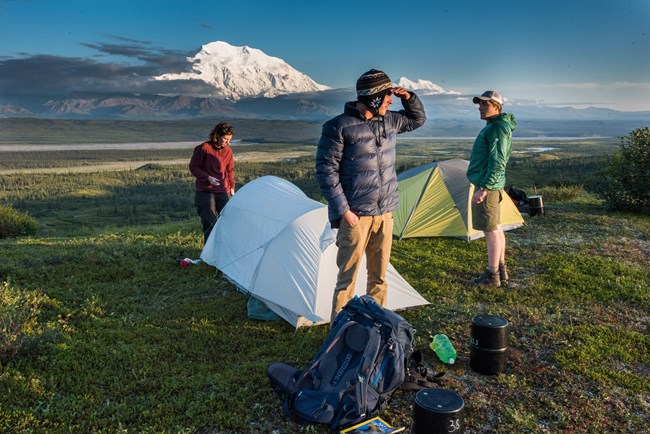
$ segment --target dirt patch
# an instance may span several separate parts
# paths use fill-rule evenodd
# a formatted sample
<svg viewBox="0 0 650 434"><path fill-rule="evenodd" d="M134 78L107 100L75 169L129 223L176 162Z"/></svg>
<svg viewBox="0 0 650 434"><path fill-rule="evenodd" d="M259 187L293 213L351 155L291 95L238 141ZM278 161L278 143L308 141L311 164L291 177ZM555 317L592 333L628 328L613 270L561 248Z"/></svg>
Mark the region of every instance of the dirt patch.
<svg viewBox="0 0 650 434"><path fill-rule="evenodd" d="M598 251L594 251L594 254L605 256L622 262L629 266L638 267L642 269L650 269L650 242L640 239L633 239L624 237L618 240L608 241L603 245L600 245Z"/></svg>

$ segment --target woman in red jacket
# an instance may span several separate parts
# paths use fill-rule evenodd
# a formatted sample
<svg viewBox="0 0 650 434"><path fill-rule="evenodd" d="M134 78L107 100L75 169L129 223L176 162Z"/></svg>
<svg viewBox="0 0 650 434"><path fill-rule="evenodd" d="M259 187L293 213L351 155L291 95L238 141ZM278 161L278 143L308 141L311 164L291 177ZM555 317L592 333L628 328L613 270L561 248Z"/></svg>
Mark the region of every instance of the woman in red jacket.
<svg viewBox="0 0 650 434"><path fill-rule="evenodd" d="M206 242L218 215L235 192L234 167L234 158L232 149L229 145L234 133L233 126L225 122L219 122L210 133L208 140L195 148L189 164L189 169L196 179L195 184L195 206L202 222L204 238L204 242Z"/></svg>

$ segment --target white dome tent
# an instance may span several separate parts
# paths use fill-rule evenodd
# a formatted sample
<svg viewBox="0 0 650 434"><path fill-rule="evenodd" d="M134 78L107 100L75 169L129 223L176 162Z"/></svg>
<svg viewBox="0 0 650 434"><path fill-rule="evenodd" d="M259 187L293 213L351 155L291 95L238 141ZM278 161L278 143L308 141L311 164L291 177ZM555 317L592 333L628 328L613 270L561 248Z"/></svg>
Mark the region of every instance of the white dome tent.
<svg viewBox="0 0 650 434"><path fill-rule="evenodd" d="M204 247L200 259L217 268L244 293L252 296L263 302L268 308L297 328L317 324L328 323L331 311L332 300L338 269L336 265L336 229L330 228L326 206L309 198L294 184L275 176L264 176L246 184L232 197L223 210ZM429 303L405 281L390 264L387 275L388 287L387 309L395 310ZM356 285L356 295L365 294L367 280L364 265L362 263Z"/></svg>

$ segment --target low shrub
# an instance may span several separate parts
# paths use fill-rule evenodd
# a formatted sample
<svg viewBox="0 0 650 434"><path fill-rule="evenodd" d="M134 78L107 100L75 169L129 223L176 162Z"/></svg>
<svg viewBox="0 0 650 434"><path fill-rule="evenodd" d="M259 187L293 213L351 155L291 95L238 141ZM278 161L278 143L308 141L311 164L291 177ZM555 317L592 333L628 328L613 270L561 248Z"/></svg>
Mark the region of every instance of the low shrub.
<svg viewBox="0 0 650 434"><path fill-rule="evenodd" d="M635 130L628 135L622 137L621 150L611 156L606 167L601 173L600 181L597 190L604 198L607 206L612 210L636 212L650 214L650 191L647 187L650 183L650 128L646 127Z"/></svg>
<svg viewBox="0 0 650 434"><path fill-rule="evenodd" d="M0 284L0 365L5 365L16 357L29 353L42 344L53 341L59 334L56 323L42 322L45 310L55 307L55 302L48 297L35 291L30 291L14 289L5 281Z"/></svg>
<svg viewBox="0 0 650 434"><path fill-rule="evenodd" d="M571 185L560 184L556 185L548 185L536 190L534 194L542 195L545 201L550 202L566 202L575 200L583 194L583 185Z"/></svg>
<svg viewBox="0 0 650 434"><path fill-rule="evenodd" d="M39 232L39 225L37 221L27 213L21 212L9 206L4 205L0 205L0 238L12 238L20 236L35 235Z"/></svg>

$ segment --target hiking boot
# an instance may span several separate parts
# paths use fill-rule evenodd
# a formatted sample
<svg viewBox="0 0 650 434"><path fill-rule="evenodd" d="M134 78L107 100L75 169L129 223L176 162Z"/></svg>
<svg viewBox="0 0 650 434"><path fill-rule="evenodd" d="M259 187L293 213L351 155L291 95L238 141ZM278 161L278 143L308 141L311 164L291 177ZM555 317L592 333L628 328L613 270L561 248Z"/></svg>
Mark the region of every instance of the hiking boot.
<svg viewBox="0 0 650 434"><path fill-rule="evenodd" d="M466 282L466 284L492 288L501 287L501 281L499 273L494 273L487 269L476 279L472 280Z"/></svg>
<svg viewBox="0 0 650 434"><path fill-rule="evenodd" d="M500 263L498 269L499 273L499 277L502 284L507 284L509 278L506 265L504 263Z"/></svg>

